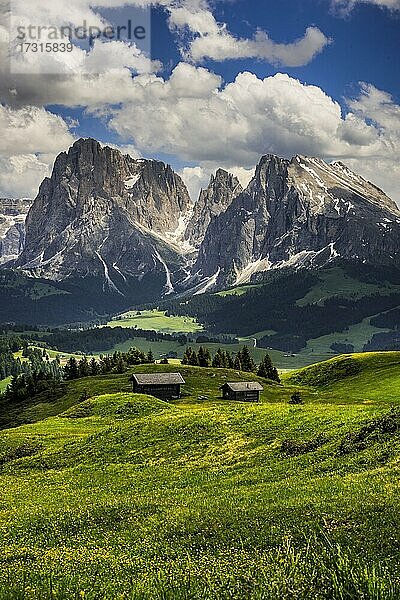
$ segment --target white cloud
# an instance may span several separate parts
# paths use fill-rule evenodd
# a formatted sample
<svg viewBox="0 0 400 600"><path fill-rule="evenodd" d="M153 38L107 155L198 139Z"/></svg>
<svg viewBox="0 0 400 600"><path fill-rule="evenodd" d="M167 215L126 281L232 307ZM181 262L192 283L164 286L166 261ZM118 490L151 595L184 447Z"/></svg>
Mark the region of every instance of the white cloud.
<svg viewBox="0 0 400 600"><path fill-rule="evenodd" d="M16 110L0 105L0 130L2 134L0 138L0 196L22 197L34 197L43 178L49 174L51 166L57 154L72 144L74 139L63 119L47 111L43 108L27 107Z"/></svg>
<svg viewBox="0 0 400 600"><path fill-rule="evenodd" d="M151 60L133 45L128 45L121 41L105 42L97 41L89 53L75 45L72 52L46 53L26 53L14 52L14 70L11 74L8 69L7 44L0 44L0 95L3 100L13 106L56 104L70 106L88 106L100 108L108 105L129 102L132 88L132 73L158 72L161 66L159 62ZM219 60L244 57L256 57L275 63L298 65L306 63L328 43L326 37L315 27L308 28L304 37L296 42L287 44L277 44L260 31L250 40L234 38L225 25L218 24L206 0L99 0L96 5L106 7L163 5L170 16L170 26L180 32L190 31L189 54L195 62L207 54ZM90 0L72 0L66 3L62 0L32 0L27 3L22 0L13 0L13 14L17 22L26 26L30 23L59 27L66 24L80 25L86 21L88 25L102 27L106 23ZM0 25L0 40L7 40L7 29ZM210 82L218 76L207 75Z"/></svg>
<svg viewBox="0 0 400 600"><path fill-rule="evenodd" d="M196 37L190 45L190 49L188 55L193 61L198 62L206 58L221 61L232 59L257 58L278 65L296 67L308 64L317 55L330 43L328 39L317 27L309 27L302 38L292 43L285 44L273 42L264 31L258 30L253 39L238 39L223 28L216 34L212 34Z"/></svg>
<svg viewBox="0 0 400 600"><path fill-rule="evenodd" d="M374 180L399 199L397 168L400 154L400 133L398 127L398 107L388 95L371 86L363 86L360 97L349 102L349 112L343 116L341 106L318 87L304 84L284 74L278 74L263 80L250 73L240 73L234 82L224 86L218 77L202 68L182 64L177 66L170 80L148 75L137 76L132 82L130 101L112 113L111 127L123 137L133 141L139 150L148 154L163 152L197 164L210 171L219 166L229 169L235 164L249 170L257 163L261 155L270 152L289 157L295 154L303 154L333 160L353 161L358 171ZM386 166L375 178L370 175L378 161Z"/></svg>
<svg viewBox="0 0 400 600"><path fill-rule="evenodd" d="M222 164L204 162L204 166L188 167L181 169L178 173L186 184L191 198L196 201L199 196L200 191L208 187L211 177ZM253 168L248 169L238 166L230 166L224 165L225 170L237 177L243 188L246 188L254 175L255 169Z"/></svg>
<svg viewBox="0 0 400 600"><path fill-rule="evenodd" d="M65 148L73 141L73 137L70 133L67 125L62 118L47 111L43 108L30 107L14 110L9 107L0 105L0 130L2 134L0 138L0 155L7 157L22 154L54 154Z"/></svg>
<svg viewBox="0 0 400 600"><path fill-rule="evenodd" d="M157 71L161 64L150 60L150 31L145 38L142 49L135 43L113 39L106 42L97 40L89 52L73 43L71 52L56 51L21 52L21 31L25 32L27 42L36 41L42 43L60 41L62 27L86 29L94 28L103 31L105 27L110 25L89 0L32 0L27 3L22 0L13 0L8 10L2 6L0 10L3 23L0 27L0 64L2 83L2 89L15 89L17 94L21 95L19 88L28 85L28 81L35 75L37 88L48 88L49 74L58 75L60 80L68 78L68 85L77 89L84 79L85 74L105 74L117 70L121 76L129 77L132 72L139 73ZM150 6L151 2L144 0L99 0L97 4L103 7L121 7L127 4L133 7ZM140 23L150 28L150 13ZM64 41L69 42L67 32L63 31ZM11 84L15 78L16 85ZM161 0L156 3L164 4Z"/></svg>
<svg viewBox="0 0 400 600"><path fill-rule="evenodd" d="M6 158L0 157L0 197L23 198L35 198L40 184L45 177L49 175L49 165L43 162L36 156L30 154L25 155L19 155Z"/></svg>
<svg viewBox="0 0 400 600"><path fill-rule="evenodd" d="M348 161L350 166L383 189L394 199L400 203L400 106L395 103L389 94L376 88L370 84L362 84L359 97L348 102L350 107L359 120L372 122L379 138L380 151L368 160L356 156Z"/></svg>
<svg viewBox="0 0 400 600"><path fill-rule="evenodd" d="M124 145L119 145L107 142L100 142L100 143L103 147L106 146L110 147L119 151L123 154L128 155L135 159L138 159L142 157L141 153L138 151L136 147L130 144Z"/></svg>
<svg viewBox="0 0 400 600"><path fill-rule="evenodd" d="M187 50L183 52L184 57L194 62L201 62L206 58L218 61L230 59L257 58L275 64L295 67L307 64L329 44L328 38L316 27L309 27L302 38L294 42L285 44L272 41L265 31L258 30L252 39L246 39L238 38L229 32L227 24L219 24L212 13L204 2L199 5L190 7L186 5L169 8L170 16L169 21L171 27L180 30L187 29L195 36L190 42Z"/></svg>
<svg viewBox="0 0 400 600"><path fill-rule="evenodd" d="M186 167L182 169L178 172L185 184L188 190L190 196L193 201L195 201L198 199L201 189L205 189L209 183L212 171L199 166L195 167Z"/></svg>
<svg viewBox="0 0 400 600"><path fill-rule="evenodd" d="M228 172L229 172L236 176L240 182L243 188L246 188L248 184L249 184L255 173L255 169L253 168L248 169L238 166L232 166L234 167L227 168Z"/></svg>
<svg viewBox="0 0 400 600"><path fill-rule="evenodd" d="M333 8L337 10L343 14L348 14L356 5L363 4L375 5L381 8L388 9L392 11L400 11L400 0L332 0L332 4Z"/></svg>
<svg viewBox="0 0 400 600"><path fill-rule="evenodd" d="M198 8L194 10L189 8L186 6L181 6L179 7L173 7L169 9L170 15L169 22L172 28L182 29L187 27L192 33L204 35L207 34L218 34L222 28L217 23L215 18L209 10Z"/></svg>
<svg viewBox="0 0 400 600"><path fill-rule="evenodd" d="M263 80L250 73L240 73L234 82L224 86L220 75L184 62L177 66L169 80L147 72L145 55L121 42L97 43L89 54L76 47L68 57L42 57L36 65L36 76L12 75L3 70L0 74L0 93L13 108L0 107L0 151L2 170L0 185L10 195L13 179L15 194L32 195L56 154L70 145L73 138L64 120L39 107L49 104L84 107L98 118L111 116L111 127L125 138L134 157L141 152L149 156L161 151L198 165L182 172L193 192L208 181L210 173L220 166L238 174L244 183L261 155L267 152L288 156L298 153L344 160L398 198L400 139L398 114L399 108L387 94L367 85L363 86L360 96L350 102L347 114L342 114L341 107L320 88L304 84L281 73ZM230 58L253 57L288 65L305 64L329 42L315 26L308 28L304 37L294 43L277 44L260 31L251 39L237 39L224 24L217 23L206 0L128 0L125 4L146 6L162 4L170 14L170 25L183 34L189 32L189 56L196 61L207 55L221 61ZM33 0L28 3L18 0L23 16L44 23L82 22L85 18L93 24L103 22L89 0ZM49 66L46 61L61 60L65 75L48 77L45 73ZM374 0L376 4L396 9L400 0ZM98 0L104 7L121 6L123 0ZM0 61L4 68L7 63L4 44ZM0 40L6 39L6 30L0 26ZM355 2L344 2L348 8Z"/></svg>

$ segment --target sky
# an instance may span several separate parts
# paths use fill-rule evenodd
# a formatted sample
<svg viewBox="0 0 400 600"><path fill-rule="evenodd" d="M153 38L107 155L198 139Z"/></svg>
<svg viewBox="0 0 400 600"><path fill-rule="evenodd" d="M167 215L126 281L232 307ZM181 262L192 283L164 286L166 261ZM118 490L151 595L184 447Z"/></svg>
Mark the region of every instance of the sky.
<svg viewBox="0 0 400 600"><path fill-rule="evenodd" d="M184 179L194 200L217 168L222 167L236 174L247 185L262 154L273 153L290 158L296 154L317 156L329 162L340 160L382 189L400 204L400 0L125 0L99 0L99 7L88 0L0 0L2 15L0 37L0 197L35 197L42 179L50 174L55 157L80 137L93 137L136 157L156 158L171 164ZM101 36L97 39L56 38L68 46L68 52L45 44L55 40L54 31L61 26L111 28L112 32L129 21L142 29L132 39ZM26 36L22 42L42 44L37 52L19 47L21 26ZM40 41L35 38L38 25L43 27ZM35 29L27 35L29 24Z"/></svg>

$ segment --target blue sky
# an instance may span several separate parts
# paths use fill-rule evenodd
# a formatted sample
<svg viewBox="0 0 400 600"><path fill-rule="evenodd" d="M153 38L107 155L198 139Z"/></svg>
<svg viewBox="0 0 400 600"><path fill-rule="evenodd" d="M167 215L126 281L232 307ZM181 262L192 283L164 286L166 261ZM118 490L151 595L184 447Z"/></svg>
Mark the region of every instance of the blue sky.
<svg viewBox="0 0 400 600"><path fill-rule="evenodd" d="M322 86L328 93L339 99L358 81L367 81L392 93L399 100L400 86L400 16L373 5L358 5L346 18L340 18L337 12L330 9L328 0L282 0L278 2L266 0L237 0L233 2L218 2L215 6L214 13L218 21L229 23L229 29L239 37L251 37L257 28L267 31L273 40L287 43L302 36L309 25L316 25L332 40L332 44L306 66L294 68L277 68L265 62L253 60L236 60L221 62L205 61L205 65L223 76L226 81L232 81L239 71L248 70L263 78L282 70L306 82ZM165 64L178 62L179 56L175 38L166 25L165 13L160 9L153 11L153 57L162 59Z"/></svg>
<svg viewBox="0 0 400 600"><path fill-rule="evenodd" d="M20 75L4 72L0 84L3 138L15 142L0 149L0 163L5 174L0 174L0 193L33 195L43 175L50 171L55 156L79 137L94 137L130 153L165 160L181 173L194 195L219 165L230 170L247 182L262 153L315 155L327 160L341 160L400 200L399 182L400 176L400 0L128 0L122 8L117 0L100 0L103 7L93 7L90 0L66 3L62 0L42 0L39 5L23 4L20 19L60 25L65 22L98 24L105 20L115 25L138 19L137 4L146 4L151 13L151 60L122 41L109 43L99 40L89 54L76 45L70 55L17 57L25 72ZM24 136L18 146L20 122L31 129L28 146ZM52 77L54 67L66 75Z"/></svg>
<svg viewBox="0 0 400 600"><path fill-rule="evenodd" d="M346 16L332 9L328 0L284 0L274 1L246 0L222 1L213 4L213 12L217 20L228 24L231 32L242 38L250 38L258 28L264 29L275 42L288 43L301 37L308 26L315 25L331 40L330 44L307 65L293 68L272 65L263 60L249 59L217 61L205 60L200 64L222 76L225 82L232 82L240 71L250 71L262 79L281 71L306 83L321 87L325 92L342 104L344 99L357 94L359 81L367 82L390 93L396 102L400 100L400 13L394 13L372 4L359 4ZM167 14L163 7L152 8L152 58L163 62L161 74L167 78L181 59L179 44L176 33L171 31L167 23ZM85 115L84 110L50 106L53 112L79 120L80 125L75 129L76 133L85 137L92 136L116 144L121 141L118 135L108 129L102 120ZM102 14L109 15L113 14L116 21L124 22L122 15L129 16L129 10L107 12L103 9Z"/></svg>

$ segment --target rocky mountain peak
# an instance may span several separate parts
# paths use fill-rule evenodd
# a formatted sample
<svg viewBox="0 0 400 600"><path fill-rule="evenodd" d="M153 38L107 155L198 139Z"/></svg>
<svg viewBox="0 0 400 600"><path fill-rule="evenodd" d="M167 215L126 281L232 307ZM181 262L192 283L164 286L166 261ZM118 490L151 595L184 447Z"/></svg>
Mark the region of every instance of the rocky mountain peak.
<svg viewBox="0 0 400 600"><path fill-rule="evenodd" d="M217 285L229 285L247 282L258 271L286 266L320 266L339 260L354 260L378 264L384 264L400 258L400 213L395 203L386 196L381 190L353 172L341 163L327 164L323 159L296 156L289 160L268 154L262 158L248 187L232 201L228 208L211 222L200 247L195 272Z"/></svg>
<svg viewBox="0 0 400 600"><path fill-rule="evenodd" d="M103 277L107 288L119 294L126 286L127 276L141 278L151 273L164 280L166 290L171 291L175 273L179 273L184 261L172 242L175 234L180 230L182 212L187 211L191 203L186 187L180 177L167 165L158 161L135 159L109 147L102 147L96 140L82 139L74 143L67 153L60 154L55 162L52 175L43 182L27 219L25 247L16 265L37 275L54 279L91 275Z"/></svg>
<svg viewBox="0 0 400 600"><path fill-rule="evenodd" d="M216 170L194 206L183 182L170 166L155 160L137 159L90 139L81 139L57 158L51 177L44 180L26 220L26 238L23 250L14 265L35 275L59 280L71 278L96 277L104 280L104 289L115 294L131 294L132 289L151 289L150 299L177 292L200 292L220 286L245 283L260 271L288 266L301 267L319 267L340 260L358 261L382 265L400 258L400 212L395 203L378 188L355 173L342 162L328 163L322 159L297 155L290 159L268 154L262 157L247 188L243 189L237 177L223 169Z"/></svg>
<svg viewBox="0 0 400 600"><path fill-rule="evenodd" d="M194 207L192 216L186 228L185 237L194 248L198 247L202 241L206 231L211 222L219 215L225 211L235 197L243 191L243 189L237 177L223 169L219 169L211 177L209 185L205 190L201 190L199 198Z"/></svg>

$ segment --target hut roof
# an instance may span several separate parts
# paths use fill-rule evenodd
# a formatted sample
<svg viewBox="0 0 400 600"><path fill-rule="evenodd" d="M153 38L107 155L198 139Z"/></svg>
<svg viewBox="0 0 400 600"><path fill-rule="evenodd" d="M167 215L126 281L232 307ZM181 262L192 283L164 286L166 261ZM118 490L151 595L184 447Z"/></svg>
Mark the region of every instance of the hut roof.
<svg viewBox="0 0 400 600"><path fill-rule="evenodd" d="M227 383L222 386L223 387L228 386L231 390L236 392L253 391L262 391L263 387L260 383L256 382L237 382L233 383Z"/></svg>
<svg viewBox="0 0 400 600"><path fill-rule="evenodd" d="M154 373L150 374L142 373L137 373L132 376L131 380L136 382L139 385L170 385L185 384L185 381L180 373Z"/></svg>

